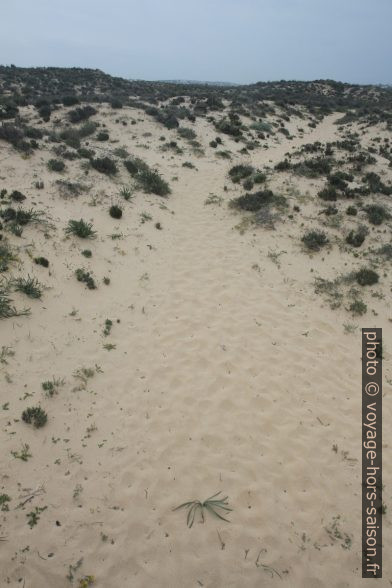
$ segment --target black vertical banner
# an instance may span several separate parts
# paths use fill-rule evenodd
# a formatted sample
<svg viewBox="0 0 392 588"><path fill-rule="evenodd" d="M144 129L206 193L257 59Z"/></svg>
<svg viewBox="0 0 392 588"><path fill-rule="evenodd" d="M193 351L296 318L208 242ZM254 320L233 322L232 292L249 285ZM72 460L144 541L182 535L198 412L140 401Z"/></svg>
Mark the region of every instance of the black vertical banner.
<svg viewBox="0 0 392 588"><path fill-rule="evenodd" d="M383 513L382 490L382 328L371 329L363 328L362 333L362 578L382 578L382 517Z"/></svg>

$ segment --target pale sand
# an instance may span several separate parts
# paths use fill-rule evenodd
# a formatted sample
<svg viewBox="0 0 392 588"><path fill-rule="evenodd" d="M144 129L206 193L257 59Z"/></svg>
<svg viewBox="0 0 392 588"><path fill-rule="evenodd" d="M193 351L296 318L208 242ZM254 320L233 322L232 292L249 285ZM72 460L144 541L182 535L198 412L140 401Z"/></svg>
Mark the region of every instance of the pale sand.
<svg viewBox="0 0 392 588"><path fill-rule="evenodd" d="M288 586L297 588L350 587L365 585L361 579L361 354L360 329L345 335L342 323L383 327L386 344L385 373L389 379L390 306L387 300L366 300L376 313L354 321L343 308L333 312L313 290L314 275L330 276L344 270L345 257L335 246L329 255L307 256L301 252L299 223L286 223L277 230L234 230L242 216L228 210L226 202L241 191L227 179L227 170L237 161L251 161L258 166L278 162L292 145L335 138L334 115L303 137L226 161L217 159L209 150L204 158L159 153L159 135L174 135L148 119L126 128L112 122L118 114L102 107L111 136L161 171L174 191L167 200L138 193L130 204L124 203L124 219L113 221L106 212L121 184L130 181L125 169L116 183L93 171L85 179L78 162L68 162L69 177L93 186L90 193L71 199L62 199L53 183L59 176L44 169L50 153L40 151L26 161L4 144L0 146L2 186L25 192L41 208L46 206L58 229L48 241L38 229L26 229L21 244L50 259L50 274L24 257L23 276L30 272L50 287L39 302L14 295L18 306L31 305L32 316L0 322L1 345L12 346L16 355L0 368L13 382L1 378L1 404L9 401L9 411L1 411L1 491L11 495L10 513L1 513L0 535L8 539L0 544L0 584L30 588L66 588L69 566L83 559L73 585L85 574L95 575L97 587L167 588ZM185 510L172 512L172 508L190 499L204 499L220 490L230 497L230 524L210 516L188 530ZM93 243L64 238L63 230L69 218L91 219L99 236ZM388 459L391 409L390 396L384 395L384 501L390 508L392 483ZM24 407L40 403L48 411L48 424L37 431L18 420ZM389 509L384 519L384 577L376 586L390 586L392 575L388 554L392 539ZM97 291L87 291L72 275L76 267L91 268L100 285ZM88 381L86 390L74 391L79 384L72 374L79 368L96 365L103 370ZM55 398L44 398L40 383L54 376L66 379ZM26 488L35 489L42 484L46 492L15 511ZM205 121L197 121L198 137L207 145L216 134ZM26 514L38 506L48 506L33 530L26 523ZM20 449L21 443L28 443L33 457L25 463L9 453ZM210 193L225 197L222 206L203 204ZM110 337L101 335L106 317L114 321ZM279 269L267 255L282 250ZM45 191L30 188L35 179L44 179ZM341 539L329 535L336 516ZM151 149L136 149L133 133ZM153 221L140 224L140 212L152 214ZM192 160L198 171L180 167L185 160ZM386 277L380 287L387 297L391 286ZM79 255L85 247L94 251L91 260ZM113 241L108 235L122 231L125 238ZM88 205L95 194L101 201L95 208ZM109 352L102 348L108 341L117 347ZM346 536L352 542L349 550L342 547ZM103 286L102 277L109 276L112 284ZM240 147L226 138L233 152ZM304 224L309 206L304 201ZM84 488L73 498L77 484ZM136 112L124 109L122 117ZM164 230L153 228L159 220Z"/></svg>

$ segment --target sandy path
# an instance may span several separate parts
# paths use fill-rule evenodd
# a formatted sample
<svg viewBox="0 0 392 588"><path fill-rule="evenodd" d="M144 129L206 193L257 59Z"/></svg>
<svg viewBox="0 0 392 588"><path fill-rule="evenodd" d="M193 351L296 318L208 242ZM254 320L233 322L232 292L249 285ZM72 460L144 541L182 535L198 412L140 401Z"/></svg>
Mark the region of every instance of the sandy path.
<svg viewBox="0 0 392 588"><path fill-rule="evenodd" d="M357 586L360 573L360 445L360 338L342 334L343 312L324 309L308 284L291 277L302 270L303 259L290 254L291 238L260 230L242 235L232 227L240 220L225 207L203 204L210 193L221 194L225 180L221 162L205 159L197 161L198 172L183 170L167 204L169 211L159 211L159 199L149 196L155 220L162 221L162 232L144 224L145 231L131 228L110 266L96 260L97 273L110 267L112 286L90 294L69 278L68 259L59 245L58 255L63 265L55 276L61 289L44 300L45 314L36 309L29 321L6 322L5 340L16 344L15 379L9 390L18 398L26 381L32 389L52 373L68 375L66 385L57 398L43 401L51 417L44 431L23 430L23 440L30 444L34 458L25 464L11 459L3 471L24 488L45 484L46 494L33 505L49 505L36 528L29 530L22 510L6 545L8 553L18 552L13 563L7 557L3 577L26 578L26 588L67 587L68 566L84 559L74 578L94 573L98 586L144 588L269 586L277 584L309 588ZM172 512L173 507L189 499L204 499L220 490L227 494L233 510L228 524L208 515L205 523L187 529L185 511ZM72 373L77 367L100 365L103 371L89 381L85 390L73 391ZM102 349L102 326L105 318L120 318L109 340L118 346L109 353ZM257 164L281 159L286 149L280 146L257 157ZM276 249L289 251L280 270L266 255ZM303 143L334 133L329 120ZM68 316L74 305L79 309L80 323ZM5 441L6 452L16 448L11 434ZM110 233L106 215L99 228ZM32 545L29 554L20 552L24 545ZM178 171L167 167L165 177ZM97 430L84 432L93 423ZM385 540L391 531L386 524ZM83 488L75 497L77 484Z"/></svg>

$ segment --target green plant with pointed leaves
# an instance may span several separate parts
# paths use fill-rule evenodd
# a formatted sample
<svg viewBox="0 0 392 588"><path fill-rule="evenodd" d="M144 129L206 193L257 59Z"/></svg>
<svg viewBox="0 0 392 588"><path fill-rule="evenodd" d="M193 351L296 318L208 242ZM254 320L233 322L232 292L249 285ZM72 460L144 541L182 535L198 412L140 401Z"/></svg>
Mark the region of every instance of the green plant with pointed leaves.
<svg viewBox="0 0 392 588"><path fill-rule="evenodd" d="M231 522L219 513L224 511L224 513L232 511L233 509L229 507L227 502L228 496L221 498L216 498L221 494L221 490L215 494L202 502L197 500L186 502L174 508L173 512L185 507L188 511L187 518L187 525L190 529L193 525L197 512L200 512L201 520L204 524L205 519L204 509L208 511L215 516L224 521Z"/></svg>
<svg viewBox="0 0 392 588"><path fill-rule="evenodd" d="M73 220L73 219L68 222L67 228L66 226L65 231L66 235L74 235L80 238L88 239L92 239L96 237L96 231L94 231L92 227L92 223L88 223L82 219L78 220Z"/></svg>

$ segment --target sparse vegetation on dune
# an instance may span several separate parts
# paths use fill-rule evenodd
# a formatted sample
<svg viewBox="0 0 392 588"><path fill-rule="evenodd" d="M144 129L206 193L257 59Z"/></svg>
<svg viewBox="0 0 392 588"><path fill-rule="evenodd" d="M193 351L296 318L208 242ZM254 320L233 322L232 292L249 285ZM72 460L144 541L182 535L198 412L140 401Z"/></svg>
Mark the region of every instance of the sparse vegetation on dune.
<svg viewBox="0 0 392 588"><path fill-rule="evenodd" d="M309 374L326 371L322 350L331 349L339 336L339 359L356 360L361 326L374 323L388 330L391 262L392 130L392 89L344 84L331 81L258 83L247 86L145 82L111 77L98 70L0 67L0 328L5 342L0 347L0 404L6 461L0 494L0 542L9 550L3 575L9 582L39 584L44 567L52 583L68 582L75 586L110 585L109 570L121 560L121 547L140 529L149 542L136 542L127 570L136 570L135 583L156 584L157 565L151 554L164 543L176 562L178 523L197 531L198 546L222 554L222 583L227 583L226 568L243 562L252 584L260 583L259 571L292 579L292 562L283 563L279 549L267 549L258 531L238 536L238 525L260 520L260 497L255 490L251 462L260 455L271 465L260 436L260 421L251 418L234 434L235 450L225 442L235 420L219 428L215 408L228 419L265 409L265 420L273 423L276 408L295 396L284 416L283 426L296 432L310 397ZM350 538L334 522L324 529L308 524L305 534L289 525L286 509L295 506L286 492L284 512L278 525L296 562L299 548L317 554L326 547L334 554L350 547ZM296 454L310 434L321 439L331 432L336 410L326 394L328 376L321 383L322 411L306 412L306 425L292 442ZM184 496L198 482L203 492L213 480L231 484L236 501L234 533L226 534L232 509L227 496L219 492L205 500L192 498L173 509L172 499L155 490L165 484ZM258 357L267 365L286 356L288 361L276 380L266 375L265 388L273 390L274 402L264 402L260 385ZM194 570L179 581L203 585L214 584L214 566L197 567L200 558L193 559ZM350 465L356 461L333 441L331 459ZM193 481L191 467L181 468L177 461L185 446L187 463L205 462ZM136 503L129 520L118 532L128 500ZM248 459L241 479L231 466L239 457ZM337 475L342 488L349 478L347 467L337 467ZM55 534L67 541L64 551L51 541ZM208 462L210 451L217 450L222 460ZM283 573L266 564L281 561ZM302 351L292 358L289 344ZM153 468L146 463L155 449ZM355 392L347 385L345 400ZM289 385L297 377L294 396ZM306 476L317 462L310 460ZM206 422L197 423L201 410ZM88 540L94 549L83 549Z"/></svg>

